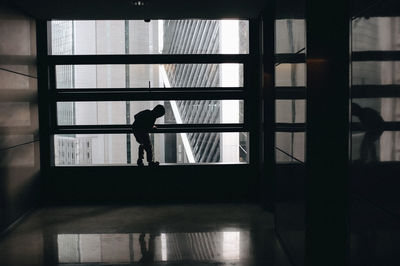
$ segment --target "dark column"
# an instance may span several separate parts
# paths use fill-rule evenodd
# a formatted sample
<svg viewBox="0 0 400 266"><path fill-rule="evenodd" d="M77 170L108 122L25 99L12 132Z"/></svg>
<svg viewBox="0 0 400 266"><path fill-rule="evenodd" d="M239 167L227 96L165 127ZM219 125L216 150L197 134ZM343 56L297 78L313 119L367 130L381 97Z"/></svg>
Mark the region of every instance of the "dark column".
<svg viewBox="0 0 400 266"><path fill-rule="evenodd" d="M251 19L249 22L249 48L250 54L245 66L246 96L245 95L247 101L244 106L245 110L245 114L248 114L245 119L245 123L250 132L250 163L257 169L259 178L256 188L257 187L264 182L263 167L264 160L263 159L262 148L263 144L262 133L262 110L261 106L262 102L261 89L261 73L262 69L261 60L261 34L262 24L260 19ZM262 198L263 191L262 190L261 196Z"/></svg>
<svg viewBox="0 0 400 266"><path fill-rule="evenodd" d="M48 42L47 29L48 25L46 20L36 20L37 30L36 28L37 40L37 46L38 88L39 120L40 148L40 157L42 176L42 189L46 192L45 186L48 180L48 171L52 159L51 152L51 145L49 125L50 110L48 97L49 81L49 72L46 60L48 52ZM46 195L42 192L42 200L45 200Z"/></svg>
<svg viewBox="0 0 400 266"><path fill-rule="evenodd" d="M306 254L305 265L309 266L326 265L346 265L347 210L348 206L348 120L349 70L349 10L348 1L344 0L333 1L307 0L306 5L307 43L307 135L306 165L307 169L306 186Z"/></svg>
<svg viewBox="0 0 400 266"><path fill-rule="evenodd" d="M269 209L274 210L274 194L276 189L275 180L275 1L267 1L264 9L262 13L262 29L261 33L262 37L262 88L260 96L262 100L261 111L262 112L261 125L263 169L263 182L262 186L263 192L263 205Z"/></svg>

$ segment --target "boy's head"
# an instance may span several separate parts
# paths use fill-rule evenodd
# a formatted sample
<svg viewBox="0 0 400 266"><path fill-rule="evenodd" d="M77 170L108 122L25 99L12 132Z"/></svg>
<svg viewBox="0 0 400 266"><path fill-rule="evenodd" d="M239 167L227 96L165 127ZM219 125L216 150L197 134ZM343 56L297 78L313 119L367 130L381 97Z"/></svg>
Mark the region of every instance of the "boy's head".
<svg viewBox="0 0 400 266"><path fill-rule="evenodd" d="M158 118L158 117L162 117L165 113L165 109L163 105L158 105L154 107L152 111L152 112L154 115L154 116Z"/></svg>

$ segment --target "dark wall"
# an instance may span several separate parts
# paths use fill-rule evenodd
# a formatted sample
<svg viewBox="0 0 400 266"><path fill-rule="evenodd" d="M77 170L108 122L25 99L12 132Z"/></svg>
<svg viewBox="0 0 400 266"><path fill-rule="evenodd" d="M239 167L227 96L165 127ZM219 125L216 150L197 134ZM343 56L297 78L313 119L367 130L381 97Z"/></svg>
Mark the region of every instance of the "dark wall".
<svg viewBox="0 0 400 266"><path fill-rule="evenodd" d="M278 164L276 168L276 190L275 213L275 222L276 230L282 245L289 256L293 265L304 265L305 251L305 179L306 173L305 166L299 163L295 164Z"/></svg>
<svg viewBox="0 0 400 266"><path fill-rule="evenodd" d="M157 167L141 167L133 166L119 167L115 166L81 167L54 167L49 169L49 174L46 175L46 196L49 203L140 203L178 203L193 202L197 203L216 202L247 202L256 201L258 197L258 180L253 165L242 165L164 165Z"/></svg>
<svg viewBox="0 0 400 266"><path fill-rule="evenodd" d="M38 196L38 184L40 172L39 159L37 89L36 56L36 28L34 20L6 7L0 5L0 136L0 232L6 228L25 213L36 205Z"/></svg>
<svg viewBox="0 0 400 266"><path fill-rule="evenodd" d="M400 261L400 249L397 244L400 238L400 199L399 192L400 182L399 178L400 174L400 168L397 162L392 163L372 164L367 165L361 164L357 164L353 165L351 175L351 185L352 191L351 204L351 223L350 227L351 231L350 251L351 265L357 266L366 265L399 265Z"/></svg>

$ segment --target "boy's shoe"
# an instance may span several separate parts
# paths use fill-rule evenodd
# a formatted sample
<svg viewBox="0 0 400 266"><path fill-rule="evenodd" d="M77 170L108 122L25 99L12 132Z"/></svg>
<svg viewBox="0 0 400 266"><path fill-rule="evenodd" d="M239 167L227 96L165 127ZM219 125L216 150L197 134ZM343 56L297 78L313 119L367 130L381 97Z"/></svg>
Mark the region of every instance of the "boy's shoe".
<svg viewBox="0 0 400 266"><path fill-rule="evenodd" d="M153 162L149 162L148 165L151 166L159 166L159 162L155 161L151 161Z"/></svg>
<svg viewBox="0 0 400 266"><path fill-rule="evenodd" d="M137 161L137 165L140 166L144 166L143 160L142 159L138 159Z"/></svg>

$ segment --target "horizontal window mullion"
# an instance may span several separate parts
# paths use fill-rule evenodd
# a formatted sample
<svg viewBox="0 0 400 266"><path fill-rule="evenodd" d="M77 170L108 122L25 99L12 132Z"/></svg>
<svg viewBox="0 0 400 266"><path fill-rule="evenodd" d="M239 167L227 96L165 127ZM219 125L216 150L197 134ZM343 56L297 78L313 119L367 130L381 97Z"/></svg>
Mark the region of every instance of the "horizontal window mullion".
<svg viewBox="0 0 400 266"><path fill-rule="evenodd" d="M306 130L306 124L304 123L275 123L275 132L305 132Z"/></svg>
<svg viewBox="0 0 400 266"><path fill-rule="evenodd" d="M305 63L306 61L306 59L305 54L304 54L284 53L282 54L275 54L275 60L276 65L282 64L285 63Z"/></svg>
<svg viewBox="0 0 400 266"><path fill-rule="evenodd" d="M395 98L396 97L400 97L400 85L353 85L351 88L351 94L352 98L379 98L384 97L386 98L391 97Z"/></svg>
<svg viewBox="0 0 400 266"><path fill-rule="evenodd" d="M190 124L158 125L156 124L157 128L152 130L150 133L173 133L196 132L243 132L248 131L243 124ZM59 126L55 128L53 134L113 134L132 133L132 129L131 125L93 125L89 126Z"/></svg>
<svg viewBox="0 0 400 266"><path fill-rule="evenodd" d="M384 122L383 125L382 130L385 131L400 131L400 122ZM354 131L365 131L361 123L357 122L353 122L352 124L351 122L351 130Z"/></svg>
<svg viewBox="0 0 400 266"><path fill-rule="evenodd" d="M216 91L242 91L246 89L243 87L171 87L167 88L150 88L152 89L146 88L77 88L61 89L57 89L57 93L139 93L137 92L146 93L168 92L175 91L183 93L194 91L211 91L209 92Z"/></svg>
<svg viewBox="0 0 400 266"><path fill-rule="evenodd" d="M221 90L215 91L211 90L191 91L172 90L158 91L122 91L104 92L100 90L78 92L74 91L68 92L64 91L60 92L58 90L55 94L56 101L123 101L146 100L201 100L240 99L244 99L245 95L245 91L235 90Z"/></svg>
<svg viewBox="0 0 400 266"><path fill-rule="evenodd" d="M361 51L359 52L352 52L352 61L400 61L400 51Z"/></svg>
<svg viewBox="0 0 400 266"><path fill-rule="evenodd" d="M276 99L305 99L306 97L306 87L298 86L300 87L275 87L275 95Z"/></svg>
<svg viewBox="0 0 400 266"><path fill-rule="evenodd" d="M172 54L174 55L75 55L61 56L59 55L47 56L47 63L51 65L63 65L98 64L161 64L196 63L244 63L249 62L249 55L238 54L225 54L203 55L199 54L193 55L178 55Z"/></svg>

